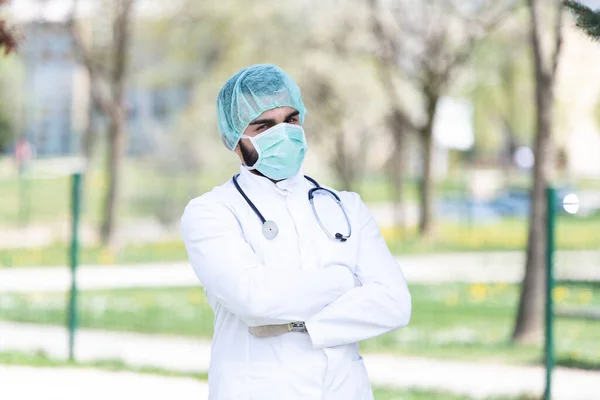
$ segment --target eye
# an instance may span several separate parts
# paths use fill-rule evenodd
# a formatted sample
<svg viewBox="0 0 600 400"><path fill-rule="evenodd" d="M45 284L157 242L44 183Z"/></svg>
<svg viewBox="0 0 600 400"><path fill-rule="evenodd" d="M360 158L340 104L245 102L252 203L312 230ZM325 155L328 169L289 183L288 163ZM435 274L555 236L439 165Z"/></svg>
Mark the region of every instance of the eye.
<svg viewBox="0 0 600 400"><path fill-rule="evenodd" d="M297 123L298 121L298 116L294 116L289 118L284 122L289 123Z"/></svg>
<svg viewBox="0 0 600 400"><path fill-rule="evenodd" d="M269 127L266 125L263 125L259 126L256 130L256 132L259 132L264 130Z"/></svg>

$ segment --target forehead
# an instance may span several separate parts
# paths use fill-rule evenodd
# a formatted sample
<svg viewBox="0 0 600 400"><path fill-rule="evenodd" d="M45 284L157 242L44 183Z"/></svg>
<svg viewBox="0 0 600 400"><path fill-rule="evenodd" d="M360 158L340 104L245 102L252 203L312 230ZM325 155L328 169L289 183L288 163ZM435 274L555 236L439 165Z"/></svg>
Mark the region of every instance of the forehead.
<svg viewBox="0 0 600 400"><path fill-rule="evenodd" d="M290 114L296 111L296 109L292 107L286 106L282 106L284 107L280 107L268 110L264 112L254 120L267 119L282 120L286 118Z"/></svg>

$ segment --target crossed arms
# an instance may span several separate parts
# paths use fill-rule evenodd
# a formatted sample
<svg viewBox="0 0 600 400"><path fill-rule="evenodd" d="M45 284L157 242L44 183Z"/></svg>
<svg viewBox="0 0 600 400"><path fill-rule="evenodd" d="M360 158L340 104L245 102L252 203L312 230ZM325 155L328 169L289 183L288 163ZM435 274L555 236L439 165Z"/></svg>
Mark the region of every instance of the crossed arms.
<svg viewBox="0 0 600 400"><path fill-rule="evenodd" d="M403 274L388 249L371 214L356 194L359 205L359 251L356 273L363 286L355 287L354 275L347 267L335 265L316 270L295 270L271 268L262 264L243 237L236 217L225 205L200 198L192 202L187 206L182 219L182 233L190 261L196 274L206 289L214 295L224 307L236 315L251 327L284 324L294 321L305 321L314 347L321 348L353 343L380 335L400 328L408 324L411 312L411 298Z"/></svg>

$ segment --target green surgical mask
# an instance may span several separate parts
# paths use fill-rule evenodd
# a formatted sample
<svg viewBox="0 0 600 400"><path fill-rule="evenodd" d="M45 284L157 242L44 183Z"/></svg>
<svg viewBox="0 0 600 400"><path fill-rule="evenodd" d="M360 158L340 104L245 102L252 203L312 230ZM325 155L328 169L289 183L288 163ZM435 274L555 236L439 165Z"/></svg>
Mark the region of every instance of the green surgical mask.
<svg viewBox="0 0 600 400"><path fill-rule="evenodd" d="M246 166L249 170L257 170L267 177L274 180L282 180L290 178L298 173L303 163L307 147L304 130L300 125L281 123L253 137L242 135L242 139L249 139L258 153L258 160L252 167Z"/></svg>

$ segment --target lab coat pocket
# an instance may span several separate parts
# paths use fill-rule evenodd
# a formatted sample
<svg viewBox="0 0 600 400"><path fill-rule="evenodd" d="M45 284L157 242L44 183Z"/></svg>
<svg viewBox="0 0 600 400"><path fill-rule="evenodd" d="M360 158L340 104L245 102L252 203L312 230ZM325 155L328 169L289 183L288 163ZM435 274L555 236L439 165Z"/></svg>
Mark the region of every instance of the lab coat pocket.
<svg viewBox="0 0 600 400"><path fill-rule="evenodd" d="M231 363L223 366L220 375L217 400L280 400L284 398L287 379L286 372L282 369L280 364L270 363Z"/></svg>
<svg viewBox="0 0 600 400"><path fill-rule="evenodd" d="M351 384L355 389L355 393L353 397L349 397L349 399L361 400L372 400L374 399L367 371L362 356L358 360L352 361L351 369L349 374L349 378L352 382Z"/></svg>

